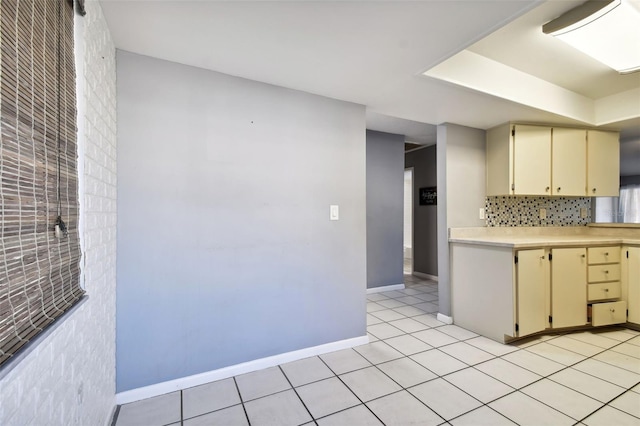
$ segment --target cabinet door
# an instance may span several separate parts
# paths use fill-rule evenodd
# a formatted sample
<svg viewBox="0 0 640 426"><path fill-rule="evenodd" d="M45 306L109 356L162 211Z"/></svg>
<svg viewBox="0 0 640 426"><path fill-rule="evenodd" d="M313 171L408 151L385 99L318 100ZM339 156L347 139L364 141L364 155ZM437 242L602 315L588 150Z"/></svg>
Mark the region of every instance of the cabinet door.
<svg viewBox="0 0 640 426"><path fill-rule="evenodd" d="M612 132L589 130L587 134L587 174L588 196L619 196L619 173L620 169L619 144L619 134L616 132Z"/></svg>
<svg viewBox="0 0 640 426"><path fill-rule="evenodd" d="M587 151L586 138L587 134L586 130L559 128L553 128L552 135L552 185L551 192L553 195L566 196L584 196L586 192L586 149Z"/></svg>
<svg viewBox="0 0 640 426"><path fill-rule="evenodd" d="M522 195L550 195L551 181L551 127L516 125L513 140L513 194Z"/></svg>
<svg viewBox="0 0 640 426"><path fill-rule="evenodd" d="M546 284L548 280L545 251L542 249L526 250L517 252L518 260L516 267L517 291L517 312L518 336L524 336L544 330L548 324L546 316Z"/></svg>
<svg viewBox="0 0 640 426"><path fill-rule="evenodd" d="M626 274L626 287L628 316L627 321L633 323L640 324L640 247L629 247L628 250L627 269Z"/></svg>
<svg viewBox="0 0 640 426"><path fill-rule="evenodd" d="M552 249L551 273L552 327L557 328L586 325L587 321L587 264L585 248Z"/></svg>

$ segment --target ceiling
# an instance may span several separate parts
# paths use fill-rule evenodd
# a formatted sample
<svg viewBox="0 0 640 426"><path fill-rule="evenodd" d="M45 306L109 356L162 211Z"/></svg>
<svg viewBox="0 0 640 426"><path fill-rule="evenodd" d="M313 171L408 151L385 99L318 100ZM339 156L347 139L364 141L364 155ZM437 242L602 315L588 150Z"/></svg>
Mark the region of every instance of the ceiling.
<svg viewBox="0 0 640 426"><path fill-rule="evenodd" d="M137 53L367 106L367 127L374 130L405 134L407 140L424 144L435 143L435 125L447 122L484 129L512 120L558 124L599 125L593 111L600 111L606 127L622 129L624 138L640 138L640 72L623 78L583 55L572 51L550 36L541 36L540 26L581 1L544 2L535 0L379 1L280 1L101 0L102 7L117 48ZM447 76L424 76L423 72L436 69L462 53L504 67L502 71L540 80L550 88L550 99L530 99L531 93L509 94L503 88L488 90L479 83L469 84ZM619 119L619 93L625 94L632 112ZM553 102L558 92L569 100L570 108L564 100Z"/></svg>

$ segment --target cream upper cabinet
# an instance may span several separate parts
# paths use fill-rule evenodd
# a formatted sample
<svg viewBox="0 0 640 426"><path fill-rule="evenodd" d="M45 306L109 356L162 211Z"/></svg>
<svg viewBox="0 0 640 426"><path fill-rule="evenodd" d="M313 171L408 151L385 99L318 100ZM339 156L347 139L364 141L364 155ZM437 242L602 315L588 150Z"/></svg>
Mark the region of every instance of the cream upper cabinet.
<svg viewBox="0 0 640 426"><path fill-rule="evenodd" d="M619 196L620 153L619 142L619 132L614 132L589 130L587 133L587 195L592 196Z"/></svg>
<svg viewBox="0 0 640 426"><path fill-rule="evenodd" d="M552 195L565 196L585 196L587 168L586 159L587 142L586 144L587 130L564 128L553 128L552 133L552 182L551 191Z"/></svg>
<svg viewBox="0 0 640 426"><path fill-rule="evenodd" d="M488 130L486 137L486 192L488 196L503 195L509 195L513 193L511 188L513 179L513 146L511 126L508 123Z"/></svg>
<svg viewBox="0 0 640 426"><path fill-rule="evenodd" d="M551 250L552 257L551 262L551 312L552 320L551 324L553 328L580 326L587 324L587 267L586 248L561 248Z"/></svg>
<svg viewBox="0 0 640 426"><path fill-rule="evenodd" d="M597 131L581 129L507 123L487 131L486 150L487 196L502 195L595 196L610 196L619 194L619 141L617 132Z"/></svg>
<svg viewBox="0 0 640 426"><path fill-rule="evenodd" d="M548 263L544 249L534 249L517 251L516 276L517 288L516 293L517 309L517 330L518 336L524 336L544 330L548 327L548 311L547 307L548 303Z"/></svg>
<svg viewBox="0 0 640 426"><path fill-rule="evenodd" d="M513 133L513 194L520 195L550 195L551 185L551 127L520 125L515 125Z"/></svg>

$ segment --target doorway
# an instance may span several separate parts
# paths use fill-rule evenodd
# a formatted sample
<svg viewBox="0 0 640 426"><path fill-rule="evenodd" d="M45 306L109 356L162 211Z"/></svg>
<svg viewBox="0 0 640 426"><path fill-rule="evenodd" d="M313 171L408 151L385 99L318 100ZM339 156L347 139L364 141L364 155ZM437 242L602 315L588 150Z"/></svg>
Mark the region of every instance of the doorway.
<svg viewBox="0 0 640 426"><path fill-rule="evenodd" d="M403 234L403 273L410 276L413 272L413 171L413 167L405 169L404 174L404 214L403 225L404 229Z"/></svg>

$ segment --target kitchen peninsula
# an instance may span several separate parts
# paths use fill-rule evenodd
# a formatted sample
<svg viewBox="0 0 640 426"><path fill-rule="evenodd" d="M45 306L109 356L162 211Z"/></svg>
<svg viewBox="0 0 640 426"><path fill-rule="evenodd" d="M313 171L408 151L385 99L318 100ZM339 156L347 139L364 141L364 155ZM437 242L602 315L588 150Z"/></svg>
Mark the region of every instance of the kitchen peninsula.
<svg viewBox="0 0 640 426"><path fill-rule="evenodd" d="M640 329L640 225L610 226L593 224L589 226L565 227L505 227L453 228L449 230L451 265L452 310L454 323L492 339L503 343L538 333L584 329L614 324Z"/></svg>

